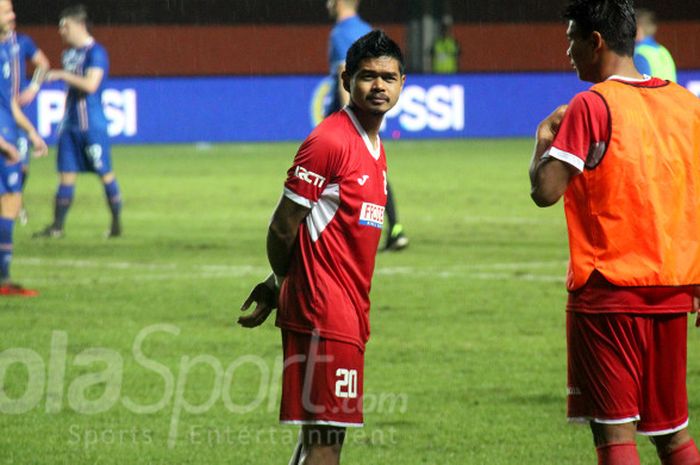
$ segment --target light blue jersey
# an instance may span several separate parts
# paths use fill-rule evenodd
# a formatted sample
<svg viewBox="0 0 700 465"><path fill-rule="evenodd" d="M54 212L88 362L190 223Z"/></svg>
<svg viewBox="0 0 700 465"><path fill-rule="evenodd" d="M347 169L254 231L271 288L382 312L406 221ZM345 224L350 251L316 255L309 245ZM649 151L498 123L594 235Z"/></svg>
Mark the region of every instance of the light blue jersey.
<svg viewBox="0 0 700 465"><path fill-rule="evenodd" d="M105 132L107 128L107 122L102 105L102 94L109 69L109 61L106 49L94 41L86 46L79 48L71 48L64 52L62 58L63 68L67 71L85 77L89 68L98 68L104 70L104 75L99 87L95 93L88 94L73 87L69 87L66 100L66 106L64 118L62 124L62 129L78 129L82 131L100 131Z"/></svg>
<svg viewBox="0 0 700 465"><path fill-rule="evenodd" d="M338 84L337 71L339 66L345 62L347 51L356 40L368 33L372 30L371 26L360 18L357 14L338 22L333 28L330 34L329 41L329 70L332 84L331 87L331 96L330 103L325 113L328 115L340 109L340 102L338 98Z"/></svg>

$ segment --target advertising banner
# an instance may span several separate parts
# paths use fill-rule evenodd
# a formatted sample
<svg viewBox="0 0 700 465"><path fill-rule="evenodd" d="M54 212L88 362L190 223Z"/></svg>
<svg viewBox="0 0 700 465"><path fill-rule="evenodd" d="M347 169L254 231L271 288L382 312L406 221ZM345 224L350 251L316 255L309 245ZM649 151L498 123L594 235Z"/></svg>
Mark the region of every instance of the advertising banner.
<svg viewBox="0 0 700 465"><path fill-rule="evenodd" d="M322 118L330 87L328 78L316 76L279 76L273 77L128 78L108 80L103 97L103 103L114 143L179 143L257 141L295 141L303 139ZM574 94L587 88L589 84L580 82L574 73L504 73L498 74L466 74L447 76L409 75L399 103L386 117L382 137L397 139L507 137L532 136L538 122L559 105L568 102ZM44 87L33 104L25 110L49 143L55 143L57 129L62 118L65 98L64 88L55 83ZM679 73L679 82L700 97L700 71Z"/></svg>

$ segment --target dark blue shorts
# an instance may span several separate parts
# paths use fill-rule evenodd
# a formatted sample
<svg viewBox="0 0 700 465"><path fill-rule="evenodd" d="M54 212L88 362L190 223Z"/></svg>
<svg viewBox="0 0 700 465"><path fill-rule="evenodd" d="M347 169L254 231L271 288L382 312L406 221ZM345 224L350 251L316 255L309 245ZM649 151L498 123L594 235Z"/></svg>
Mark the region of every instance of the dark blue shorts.
<svg viewBox="0 0 700 465"><path fill-rule="evenodd" d="M0 163L0 195L12 193L17 193L22 191L22 163L18 162L8 165L6 159L3 159Z"/></svg>
<svg viewBox="0 0 700 465"><path fill-rule="evenodd" d="M58 145L57 168L59 172L93 172L101 176L112 171L111 154L111 148L109 138L106 131L81 131L77 129L64 129L59 136Z"/></svg>
<svg viewBox="0 0 700 465"><path fill-rule="evenodd" d="M10 164L4 154L0 154L0 195L11 193L21 192L22 188L22 166L21 162L17 162ZM2 121L0 124L0 136L8 142L12 144L17 144L18 134L17 126L12 122Z"/></svg>

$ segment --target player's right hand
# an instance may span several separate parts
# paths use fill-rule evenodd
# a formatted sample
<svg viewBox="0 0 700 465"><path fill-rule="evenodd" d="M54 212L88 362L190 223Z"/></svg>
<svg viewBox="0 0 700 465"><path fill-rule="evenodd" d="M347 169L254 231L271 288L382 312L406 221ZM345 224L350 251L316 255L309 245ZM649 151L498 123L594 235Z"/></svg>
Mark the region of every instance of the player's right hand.
<svg viewBox="0 0 700 465"><path fill-rule="evenodd" d="M537 141L544 142L552 143L559 129L561 122L563 119L568 105L561 105L538 125L537 132Z"/></svg>
<svg viewBox="0 0 700 465"><path fill-rule="evenodd" d="M255 308L251 314L239 317L238 324L244 327L249 328L257 327L263 323L277 305L277 292L266 282L261 282L255 286L246 300L241 307L241 311L245 311L250 307L253 302L257 302Z"/></svg>
<svg viewBox="0 0 700 465"><path fill-rule="evenodd" d="M48 155L48 147L45 141L37 133L33 133L29 135L30 141L32 145L33 149L33 157L38 158Z"/></svg>
<svg viewBox="0 0 700 465"><path fill-rule="evenodd" d="M5 158L7 159L10 164L14 164L21 161L21 156L16 146L7 142L8 141L0 140L0 151Z"/></svg>

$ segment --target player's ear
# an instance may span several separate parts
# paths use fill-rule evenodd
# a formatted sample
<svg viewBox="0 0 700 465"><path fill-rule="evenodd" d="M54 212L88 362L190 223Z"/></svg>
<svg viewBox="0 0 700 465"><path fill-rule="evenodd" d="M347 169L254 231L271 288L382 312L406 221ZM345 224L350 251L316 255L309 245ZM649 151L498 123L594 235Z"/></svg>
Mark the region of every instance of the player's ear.
<svg viewBox="0 0 700 465"><path fill-rule="evenodd" d="M594 51L599 53L602 49L602 48L605 43L605 41L602 36L598 31L593 31L591 34L590 39L589 39Z"/></svg>
<svg viewBox="0 0 700 465"><path fill-rule="evenodd" d="M349 93L351 93L350 88L350 84L351 78L346 71L343 71L341 75L342 84L345 91Z"/></svg>

